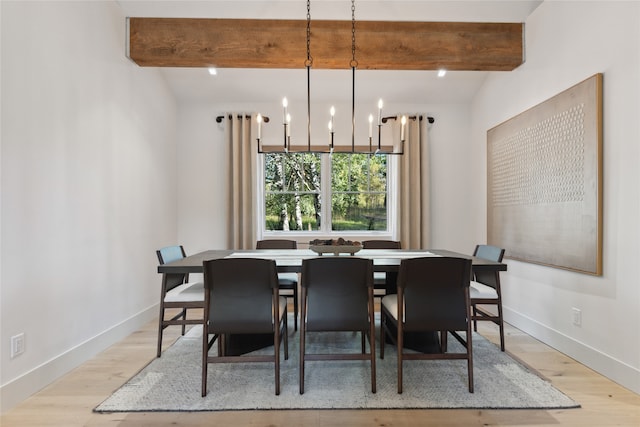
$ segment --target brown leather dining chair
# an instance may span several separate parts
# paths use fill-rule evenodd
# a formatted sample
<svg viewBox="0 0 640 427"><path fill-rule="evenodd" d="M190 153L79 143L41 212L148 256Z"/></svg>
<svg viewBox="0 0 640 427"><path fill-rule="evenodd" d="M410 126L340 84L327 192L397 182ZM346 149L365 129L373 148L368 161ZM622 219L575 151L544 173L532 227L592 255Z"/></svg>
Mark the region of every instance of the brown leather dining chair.
<svg viewBox="0 0 640 427"><path fill-rule="evenodd" d="M186 325L202 324L204 317L199 313L197 318L188 318L187 313L189 309L204 309L204 287L202 282L189 282L189 273L164 273L162 279L157 347L157 357L161 356L163 333L164 329L171 325L178 325L182 326L182 336L185 333ZM156 251L160 265L181 259L187 257L183 246L167 246ZM166 309L180 309L180 311L171 318L167 318Z"/></svg>
<svg viewBox="0 0 640 427"><path fill-rule="evenodd" d="M305 361L346 360L369 360L371 365L371 391L376 393L375 340L375 319L373 299L373 260L353 257L330 256L302 260L301 291L300 354L299 380L300 394L304 394ZM361 353L334 353L326 352L311 354L306 350L306 340L308 332L338 332L341 331L352 331L361 332ZM367 353L365 338L369 340L369 350Z"/></svg>
<svg viewBox="0 0 640 427"><path fill-rule="evenodd" d="M504 327L500 278L499 271L496 270L492 271L475 271L473 280L470 285L470 302L472 309L472 318L474 327L474 331L477 331L477 321L490 321L498 325L500 337L500 347L502 351L505 351ZM474 251L473 255L480 258L501 263L505 252L505 249L489 245L477 245ZM481 305L491 305L495 306L496 313L493 313L479 306Z"/></svg>
<svg viewBox="0 0 640 427"><path fill-rule="evenodd" d="M397 273L374 272L374 291L376 296L384 296L384 294L388 293L393 289L395 289L395 284L397 277ZM366 240L362 242L362 249L401 249L401 242L394 240Z"/></svg>
<svg viewBox="0 0 640 427"><path fill-rule="evenodd" d="M202 356L202 397L207 395L207 370L209 363L252 362L274 362L275 380L275 394L280 395L280 342L284 341L284 357L288 359L287 299L279 295L276 265L274 260L246 258L211 259L203 262L205 293L205 321L203 327ZM232 334L273 334L274 354L256 354L227 355L225 341ZM217 340L218 355L210 355L210 350Z"/></svg>
<svg viewBox="0 0 640 427"><path fill-rule="evenodd" d="M282 295L293 300L294 310L294 330L298 331L298 315L299 311L298 300L298 273L286 272L284 273L278 273L279 288ZM257 241L256 249L297 249L297 241L293 240L279 239L266 239Z"/></svg>
<svg viewBox="0 0 640 427"><path fill-rule="evenodd" d="M468 391L472 393L474 388L473 375L472 334L470 317L469 286L471 270L471 260L451 257L421 257L401 260L398 282L398 293L394 295L387 295L382 299L381 316L380 357L384 358L385 335L389 337L397 346L397 382L398 394L403 392L403 362L411 360L462 359L467 361L468 383ZM417 331L440 333L441 351L432 353L406 352L403 341L405 332L419 332ZM462 345L464 352L447 352L447 334L451 334ZM460 332L464 332L465 338L461 337Z"/></svg>

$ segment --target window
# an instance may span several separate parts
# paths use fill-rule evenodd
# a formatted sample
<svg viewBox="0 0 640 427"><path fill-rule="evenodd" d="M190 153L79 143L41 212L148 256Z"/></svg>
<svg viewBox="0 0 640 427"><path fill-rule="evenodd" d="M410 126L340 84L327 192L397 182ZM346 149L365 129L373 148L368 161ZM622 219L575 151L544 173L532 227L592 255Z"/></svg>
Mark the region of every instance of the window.
<svg viewBox="0 0 640 427"><path fill-rule="evenodd" d="M321 158L319 154L305 153L290 154L270 153L264 155L265 165L264 183L265 219L264 227L266 231L277 230L287 231L296 230L301 231L306 230L310 231L320 229L322 213Z"/></svg>
<svg viewBox="0 0 640 427"><path fill-rule="evenodd" d="M264 155L264 219L263 226L265 232L320 232L330 235L332 231L341 232L387 232L389 223L388 194L388 167L386 155L353 154L349 153L318 154L314 153L269 153Z"/></svg>
<svg viewBox="0 0 640 427"><path fill-rule="evenodd" d="M387 230L387 160L386 155L373 156L366 154L334 154L331 159L331 168L332 174L331 181L331 230L379 230Z"/></svg>

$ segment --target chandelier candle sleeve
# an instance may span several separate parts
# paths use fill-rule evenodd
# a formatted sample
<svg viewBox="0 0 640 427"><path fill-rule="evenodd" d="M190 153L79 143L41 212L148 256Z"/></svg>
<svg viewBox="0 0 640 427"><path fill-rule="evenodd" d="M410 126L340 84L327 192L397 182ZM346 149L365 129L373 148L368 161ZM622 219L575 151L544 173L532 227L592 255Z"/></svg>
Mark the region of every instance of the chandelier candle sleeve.
<svg viewBox="0 0 640 427"><path fill-rule="evenodd" d="M407 118L404 114L401 119L401 141L404 141L404 137L405 125L407 121Z"/></svg>
<svg viewBox="0 0 640 427"><path fill-rule="evenodd" d="M334 132L334 121L335 109L333 105L330 109L330 123L329 127L330 131Z"/></svg>
<svg viewBox="0 0 640 427"><path fill-rule="evenodd" d="M382 113L383 101L381 98L378 103L378 125L381 125L382 123Z"/></svg>
<svg viewBox="0 0 640 427"><path fill-rule="evenodd" d="M282 102L283 108L283 123L286 123L287 114L287 110L288 102L287 98L285 97Z"/></svg>
<svg viewBox="0 0 640 427"><path fill-rule="evenodd" d="M261 114L258 114L256 119L258 126L258 134L257 136L259 140L261 137L261 132L262 118Z"/></svg>

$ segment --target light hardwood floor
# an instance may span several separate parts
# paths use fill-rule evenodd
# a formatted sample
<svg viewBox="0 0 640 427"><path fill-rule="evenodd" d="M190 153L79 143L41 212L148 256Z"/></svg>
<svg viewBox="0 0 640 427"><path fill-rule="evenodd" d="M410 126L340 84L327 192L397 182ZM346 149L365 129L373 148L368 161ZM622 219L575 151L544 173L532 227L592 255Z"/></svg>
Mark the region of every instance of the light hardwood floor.
<svg viewBox="0 0 640 427"><path fill-rule="evenodd" d="M172 413L168 412L95 414L91 410L155 357L156 323L152 322L29 398L0 418L0 425L4 427L41 426L155 426L270 426L345 426L354 427L475 426L572 426L590 427L619 426L640 427L640 396L618 385L511 326L505 324L507 351L536 370L551 381L558 388L582 405L580 409L552 410L305 410ZM497 328L482 321L478 330L493 343L498 342ZM171 345L180 332L178 326L166 330L165 347Z"/></svg>

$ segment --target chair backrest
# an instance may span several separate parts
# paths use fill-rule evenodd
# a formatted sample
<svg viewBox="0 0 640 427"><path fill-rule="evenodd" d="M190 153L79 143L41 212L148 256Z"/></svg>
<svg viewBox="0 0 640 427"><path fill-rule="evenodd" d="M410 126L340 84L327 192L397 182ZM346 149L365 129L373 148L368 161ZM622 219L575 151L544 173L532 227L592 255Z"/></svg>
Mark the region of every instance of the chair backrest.
<svg viewBox="0 0 640 427"><path fill-rule="evenodd" d="M297 241L293 240L279 239L267 239L263 240L259 240L256 245L256 249L297 249Z"/></svg>
<svg viewBox="0 0 640 427"><path fill-rule="evenodd" d="M366 240L362 242L363 249L401 249L401 242L393 240Z"/></svg>
<svg viewBox="0 0 640 427"><path fill-rule="evenodd" d="M474 251L473 255L477 257L496 262L502 262L505 251L505 249L489 245L477 245ZM499 290L499 277L498 279L499 272L495 271L474 271L474 280Z"/></svg>
<svg viewBox="0 0 640 427"><path fill-rule="evenodd" d="M502 262L503 257L505 252L505 249L494 246L488 245L477 245L474 251L474 256L488 260L498 262Z"/></svg>
<svg viewBox="0 0 640 427"><path fill-rule="evenodd" d="M328 256L303 260L302 267L301 284L304 295L306 291L306 330L311 331L344 331L367 330L369 318L374 313L369 313L369 294L371 294L371 305L373 292L373 260L354 257Z"/></svg>
<svg viewBox="0 0 640 427"><path fill-rule="evenodd" d="M277 293L278 283L276 264L274 260L246 258L231 258L209 260L203 262L205 294L205 318L209 323L209 333L269 333L273 331L273 309L278 303Z"/></svg>
<svg viewBox="0 0 640 427"><path fill-rule="evenodd" d="M461 258L445 257L423 257L402 260L399 272L398 283L398 296L404 299L404 330L408 331L415 330L463 330L467 328L468 298L471 268L471 260Z"/></svg>
<svg viewBox="0 0 640 427"><path fill-rule="evenodd" d="M159 261L161 265L167 263L175 261L186 257L186 254L182 245L176 245L174 246L170 246L162 248L156 251L157 256Z"/></svg>
<svg viewBox="0 0 640 427"><path fill-rule="evenodd" d="M186 254L182 245L175 245L162 248L156 251L156 252L160 265L178 260L186 257ZM165 273L164 277L165 283L165 292L170 290L184 283L188 282L189 278L189 274L179 273Z"/></svg>

